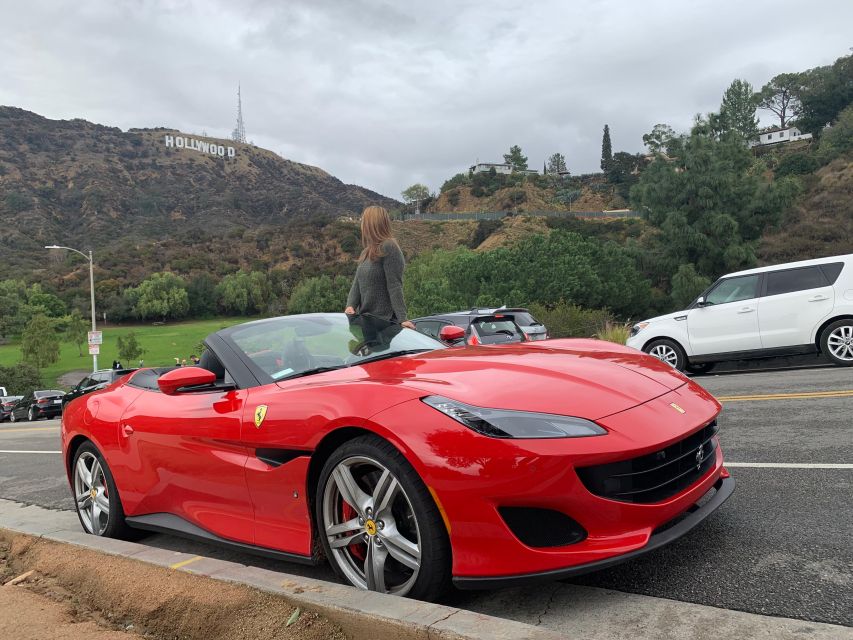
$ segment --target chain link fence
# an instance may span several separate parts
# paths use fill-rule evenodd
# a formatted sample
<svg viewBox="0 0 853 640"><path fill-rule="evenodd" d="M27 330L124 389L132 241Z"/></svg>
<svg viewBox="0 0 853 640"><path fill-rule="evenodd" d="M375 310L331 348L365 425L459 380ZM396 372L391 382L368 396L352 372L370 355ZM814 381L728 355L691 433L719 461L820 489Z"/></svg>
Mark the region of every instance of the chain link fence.
<svg viewBox="0 0 853 640"><path fill-rule="evenodd" d="M571 218L575 217L582 218L637 218L642 216L639 212L631 210L616 210L612 211L527 211L515 213L503 211L495 212L434 213L402 214L401 220L410 220L439 221L456 220L498 220L508 216Z"/></svg>

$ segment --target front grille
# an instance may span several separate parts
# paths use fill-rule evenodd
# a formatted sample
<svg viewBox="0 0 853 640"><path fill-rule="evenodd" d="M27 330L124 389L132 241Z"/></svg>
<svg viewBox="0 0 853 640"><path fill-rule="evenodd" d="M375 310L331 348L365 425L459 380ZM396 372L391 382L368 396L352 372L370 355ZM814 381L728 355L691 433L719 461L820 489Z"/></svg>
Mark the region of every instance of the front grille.
<svg viewBox="0 0 853 640"><path fill-rule="evenodd" d="M576 469L579 477L588 490L596 495L613 500L635 503L652 503L665 500L687 488L714 466L717 443L714 437L719 429L715 421L675 444L650 454L628 460Z"/></svg>

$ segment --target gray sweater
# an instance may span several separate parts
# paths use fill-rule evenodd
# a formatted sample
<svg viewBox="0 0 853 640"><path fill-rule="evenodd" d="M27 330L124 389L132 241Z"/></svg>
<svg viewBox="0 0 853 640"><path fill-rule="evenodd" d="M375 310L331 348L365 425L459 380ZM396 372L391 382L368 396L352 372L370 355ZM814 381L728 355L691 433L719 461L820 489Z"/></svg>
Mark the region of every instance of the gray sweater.
<svg viewBox="0 0 853 640"><path fill-rule="evenodd" d="M357 313L369 314L383 319L400 323L408 319L403 294L402 284L405 261L399 246L393 240L386 240L381 246L383 256L375 261L366 259L359 263L347 300L347 306L355 309Z"/></svg>

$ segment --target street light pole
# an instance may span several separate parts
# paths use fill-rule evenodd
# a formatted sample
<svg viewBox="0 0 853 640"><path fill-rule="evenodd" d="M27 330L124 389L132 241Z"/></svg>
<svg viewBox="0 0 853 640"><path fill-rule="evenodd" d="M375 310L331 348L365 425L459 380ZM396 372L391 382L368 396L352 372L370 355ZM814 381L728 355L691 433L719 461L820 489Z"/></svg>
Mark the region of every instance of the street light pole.
<svg viewBox="0 0 853 640"><path fill-rule="evenodd" d="M88 255L76 249L69 247L54 245L47 245L44 249L62 249L74 252L82 256L88 261L89 265L90 294L91 308L91 330L96 332L96 318L95 297L94 286L93 263L93 255L91 250L88 251ZM98 356L93 353L93 371L98 371Z"/></svg>

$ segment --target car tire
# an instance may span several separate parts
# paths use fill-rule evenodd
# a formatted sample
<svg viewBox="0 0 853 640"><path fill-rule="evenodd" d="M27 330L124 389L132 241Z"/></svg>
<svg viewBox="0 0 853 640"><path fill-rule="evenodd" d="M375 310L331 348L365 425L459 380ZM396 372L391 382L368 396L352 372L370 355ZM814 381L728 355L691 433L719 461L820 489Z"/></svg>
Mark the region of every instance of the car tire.
<svg viewBox="0 0 853 640"><path fill-rule="evenodd" d="M655 357L676 369L680 371L684 371L687 364L687 360L686 355L682 347L677 343L668 339L656 339L646 345L643 350L646 353Z"/></svg>
<svg viewBox="0 0 853 640"><path fill-rule="evenodd" d="M116 538L131 538L132 531L126 523L122 504L111 472L105 460L93 443L87 442L79 447L75 454L72 466L72 492L78 517L85 532L96 536Z"/></svg>
<svg viewBox="0 0 853 640"><path fill-rule="evenodd" d="M833 322L824 329L821 335L820 342L821 351L835 364L839 366L853 366L853 319L846 318Z"/></svg>
<svg viewBox="0 0 853 640"><path fill-rule="evenodd" d="M11 411L10 414L10 422L13 423L17 422L17 420L15 416L14 411Z"/></svg>
<svg viewBox="0 0 853 640"><path fill-rule="evenodd" d="M29 407L27 417L28 421L32 422L37 420L37 417L32 407Z"/></svg>
<svg viewBox="0 0 853 640"><path fill-rule="evenodd" d="M363 436L346 442L329 457L320 473L315 499L316 522L325 554L336 573L353 586L434 602L449 590L451 580L451 547L442 516L424 483L402 454L388 442L375 436Z"/></svg>

